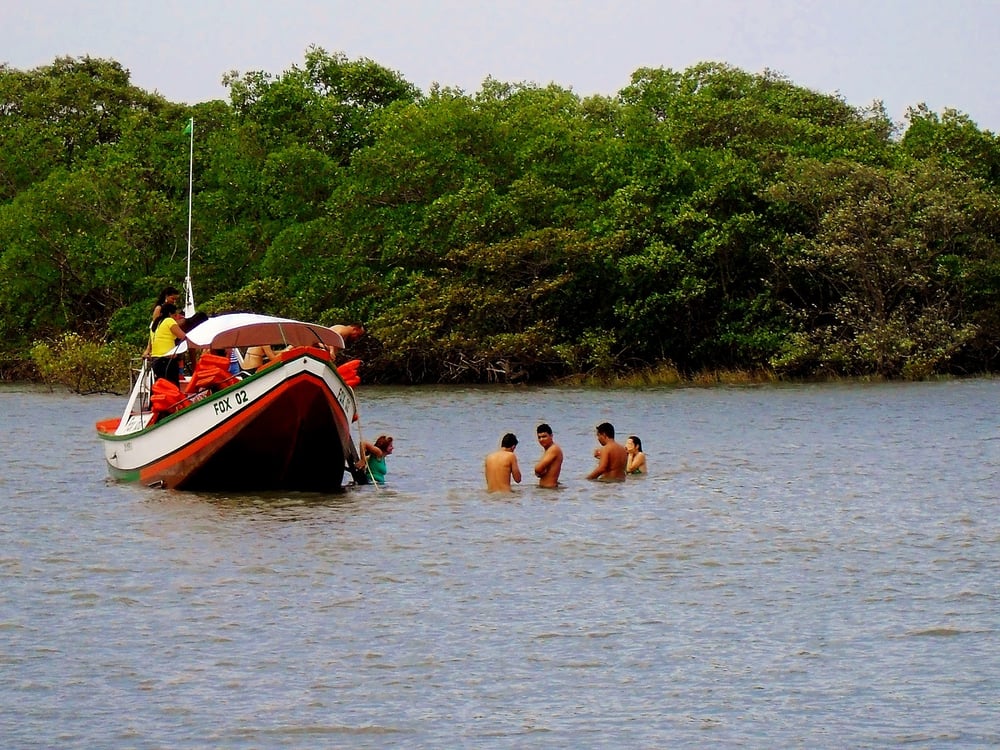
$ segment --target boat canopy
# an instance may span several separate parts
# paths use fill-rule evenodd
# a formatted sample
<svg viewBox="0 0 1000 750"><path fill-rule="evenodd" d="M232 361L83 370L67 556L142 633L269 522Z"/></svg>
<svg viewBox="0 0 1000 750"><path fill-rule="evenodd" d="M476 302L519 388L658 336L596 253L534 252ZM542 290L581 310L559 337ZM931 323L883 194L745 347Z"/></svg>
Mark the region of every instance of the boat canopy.
<svg viewBox="0 0 1000 750"><path fill-rule="evenodd" d="M250 313L231 313L209 318L187 332L187 339L175 347L174 353L180 353L188 347L202 349L219 349L267 345L310 346L322 345L334 349L342 349L346 346L341 335L329 328L317 324Z"/></svg>

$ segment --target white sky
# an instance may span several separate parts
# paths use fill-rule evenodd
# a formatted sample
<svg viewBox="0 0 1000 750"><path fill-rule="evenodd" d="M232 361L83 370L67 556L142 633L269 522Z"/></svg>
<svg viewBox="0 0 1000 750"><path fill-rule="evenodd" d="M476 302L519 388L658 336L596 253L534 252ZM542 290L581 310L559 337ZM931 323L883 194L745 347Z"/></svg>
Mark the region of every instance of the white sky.
<svg viewBox="0 0 1000 750"><path fill-rule="evenodd" d="M229 98L219 79L229 70L280 73L302 62L310 44L354 58L365 57L394 70L426 92L433 81L474 93L487 75L506 82L556 83L580 94L614 94L628 84L632 71L645 66L682 70L701 61L720 61L757 74L767 68L781 72L797 85L842 96L855 107L883 99L892 118L901 122L908 106L924 102L936 112L950 106L970 116L980 127L1000 134L1000 101L997 84L1000 56L1000 0L577 0L423 0L272 0L267 3L211 0L0 0L0 61L24 71L49 64L59 55L109 57L131 71L133 84L179 103Z"/></svg>

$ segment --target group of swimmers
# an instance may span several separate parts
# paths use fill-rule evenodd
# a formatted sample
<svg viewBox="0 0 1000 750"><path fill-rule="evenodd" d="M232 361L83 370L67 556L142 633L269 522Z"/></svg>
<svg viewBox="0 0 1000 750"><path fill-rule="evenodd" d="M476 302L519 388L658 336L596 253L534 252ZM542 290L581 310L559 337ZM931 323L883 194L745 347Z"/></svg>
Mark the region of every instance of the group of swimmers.
<svg viewBox="0 0 1000 750"><path fill-rule="evenodd" d="M612 424L605 422L596 427L596 435L599 446L593 453L598 465L587 476L587 480L621 481L630 475L645 475L648 469L640 438L634 435L629 436L624 446L615 441L615 430ZM516 434L508 433L502 437L499 449L486 456L484 470L488 492L511 492L511 480L521 483L522 476L515 452L518 442ZM554 441L551 427L544 423L537 426L537 439L544 452L534 468L534 473L539 479L539 487L558 488L563 461L563 450Z"/></svg>
<svg viewBox="0 0 1000 750"><path fill-rule="evenodd" d="M144 355L154 358L154 372L175 382L179 380L179 359L167 355L174 345L185 338L185 316L177 306L181 292L173 287L167 287L160 294L155 306L150 331L150 342ZM597 426L596 435L599 446L593 453L598 465L587 476L587 480L622 481L629 475L643 475L648 471L640 437L631 435L623 446L615 441L615 428L606 421ZM520 484L522 476L515 452L518 441L513 432L503 435L499 449L486 456L484 470L488 491L511 491L511 480ZM554 441L551 427L544 422L536 428L538 442L544 452L533 468L539 487L558 488L564 458L562 448ZM385 457L393 452L392 436L381 435L374 443L363 442L360 460L355 468L376 484L384 484L386 472ZM274 356L271 347L261 346L248 349L241 362L232 366L255 369ZM349 343L365 334L364 326L358 323L345 326L338 325L330 327Z"/></svg>

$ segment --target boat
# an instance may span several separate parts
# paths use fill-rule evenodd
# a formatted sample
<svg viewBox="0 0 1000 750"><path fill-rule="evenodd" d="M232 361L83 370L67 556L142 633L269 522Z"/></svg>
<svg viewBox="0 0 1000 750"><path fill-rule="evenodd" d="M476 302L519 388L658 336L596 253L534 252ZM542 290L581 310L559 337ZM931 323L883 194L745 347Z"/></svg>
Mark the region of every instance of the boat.
<svg viewBox="0 0 1000 750"><path fill-rule="evenodd" d="M177 384L153 374L152 360L144 357L121 417L99 421L95 427L103 445L109 472L114 479L179 490L260 491L275 490L328 492L342 489L346 470L358 483L365 479L355 468L360 458L350 430L358 415L356 395L358 359L337 367L334 358L344 347L343 338L333 329L301 321L249 313L232 313L194 322L196 317L191 273L192 243L191 239L194 151L194 118L190 119L184 131L190 135L189 152L187 270L184 286L186 337L166 356L180 356L190 350L197 361L189 378ZM252 372L230 373L228 353L255 346L281 348L274 359Z"/></svg>
<svg viewBox="0 0 1000 750"><path fill-rule="evenodd" d="M356 394L358 359L336 367L335 356L345 346L342 337L330 328L296 320L246 313L213 316L190 330L172 354L182 354L186 349L200 355L189 377L177 385L163 378L155 379L149 358L144 360L121 417L99 421L96 426L112 478L176 490L332 492L343 488L345 471L352 472L360 457L350 431L358 413ZM252 373L230 374L225 351L263 345L282 347L274 359Z"/></svg>

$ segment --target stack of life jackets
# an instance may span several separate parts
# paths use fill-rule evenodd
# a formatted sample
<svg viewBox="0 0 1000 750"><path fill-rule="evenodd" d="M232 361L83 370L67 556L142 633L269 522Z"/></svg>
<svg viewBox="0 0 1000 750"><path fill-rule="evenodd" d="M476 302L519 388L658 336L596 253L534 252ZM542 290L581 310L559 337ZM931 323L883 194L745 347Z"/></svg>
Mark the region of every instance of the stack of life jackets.
<svg viewBox="0 0 1000 750"><path fill-rule="evenodd" d="M186 406L190 403L187 397L176 384L166 378L159 378L153 383L150 402L152 410L155 415L170 414Z"/></svg>
<svg viewBox="0 0 1000 750"><path fill-rule="evenodd" d="M361 381L358 370L363 361L359 359L353 359L337 367L338 372L348 387L354 388L360 385Z"/></svg>
<svg viewBox="0 0 1000 750"><path fill-rule="evenodd" d="M214 390L230 385L238 378L230 372L230 357L206 352L200 356L190 379L187 385L186 392L192 394L207 388Z"/></svg>

